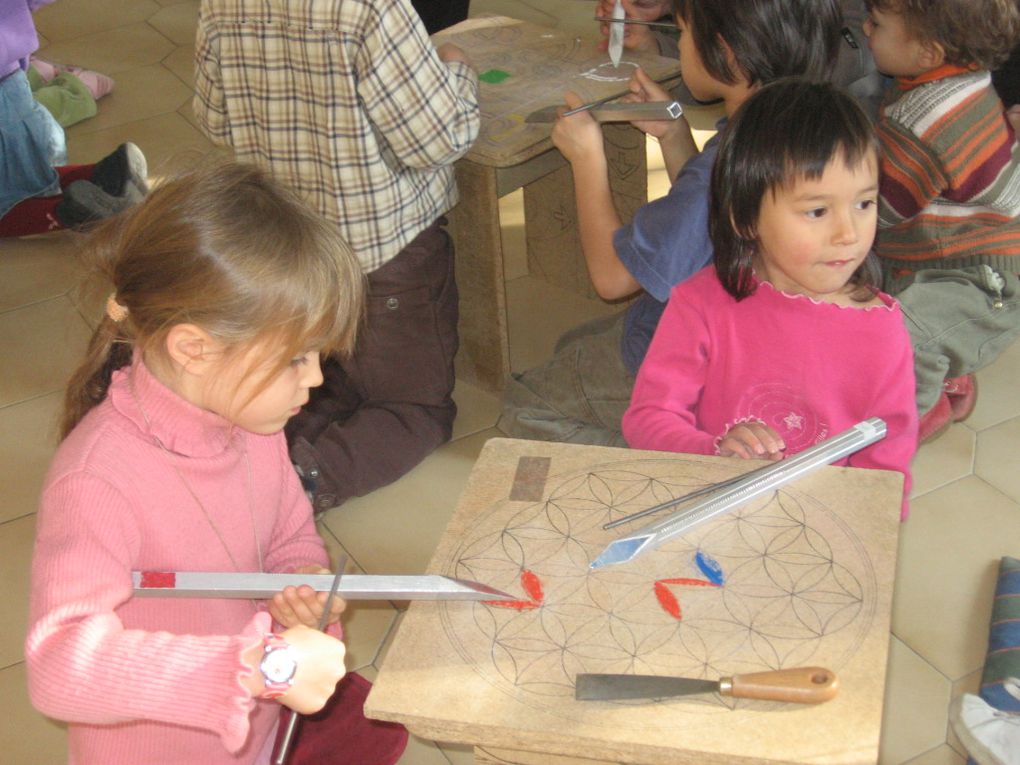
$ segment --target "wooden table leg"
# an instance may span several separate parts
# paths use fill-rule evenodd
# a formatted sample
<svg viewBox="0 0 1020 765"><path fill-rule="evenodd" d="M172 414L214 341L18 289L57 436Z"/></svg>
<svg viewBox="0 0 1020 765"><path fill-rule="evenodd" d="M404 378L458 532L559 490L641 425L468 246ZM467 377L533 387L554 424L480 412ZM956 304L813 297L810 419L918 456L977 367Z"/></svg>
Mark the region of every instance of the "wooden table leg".
<svg viewBox="0 0 1020 765"><path fill-rule="evenodd" d="M455 165L460 202L449 214L450 230L456 247L456 277L458 286L460 311L459 325L460 347L456 362L457 375L491 390L501 390L510 369L504 270L495 169L462 159Z"/></svg>
<svg viewBox="0 0 1020 765"><path fill-rule="evenodd" d="M570 166L566 165L524 187L525 218L529 273L578 294L591 298L597 297L590 281L580 244L573 180ZM629 222L637 209L647 201L647 163L645 134L629 125L603 125L610 184L616 208L623 222Z"/></svg>

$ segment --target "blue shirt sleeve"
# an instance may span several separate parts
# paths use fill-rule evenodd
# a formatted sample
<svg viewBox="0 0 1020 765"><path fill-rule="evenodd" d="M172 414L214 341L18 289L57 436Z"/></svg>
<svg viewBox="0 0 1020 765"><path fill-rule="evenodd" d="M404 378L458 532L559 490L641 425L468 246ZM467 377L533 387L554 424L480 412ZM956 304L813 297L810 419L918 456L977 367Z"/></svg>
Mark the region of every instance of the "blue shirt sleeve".
<svg viewBox="0 0 1020 765"><path fill-rule="evenodd" d="M635 215L633 221L614 232L614 245L618 256L633 276L650 295L660 302L667 301L671 289L710 263L712 251L708 233L708 217L711 171L718 148L719 136L719 132L706 143L703 150L684 165L666 196L642 206ZM725 127L722 121L718 126L720 131Z"/></svg>

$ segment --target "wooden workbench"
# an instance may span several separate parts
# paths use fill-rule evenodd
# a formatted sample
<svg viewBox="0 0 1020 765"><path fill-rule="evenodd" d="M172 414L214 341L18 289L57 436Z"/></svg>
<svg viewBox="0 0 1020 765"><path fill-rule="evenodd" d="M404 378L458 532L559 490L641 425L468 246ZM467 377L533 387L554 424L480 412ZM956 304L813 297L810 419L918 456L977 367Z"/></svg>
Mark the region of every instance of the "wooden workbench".
<svg viewBox="0 0 1020 765"><path fill-rule="evenodd" d="M428 571L477 580L514 594L521 601L510 608L481 603L413 602L401 624L365 707L369 717L400 722L423 738L474 745L476 762L557 765L620 763L721 765L739 763L873 764L878 756L902 482L898 473L827 466L628 563L592 571L589 566L609 541L632 529L602 530L603 523L750 469L751 463L730 459L493 438L485 445ZM580 672L617 672L711 678L767 669L810 665L825 666L840 675L840 692L834 700L815 706L739 700L712 695L658 701L580 702L573 699L573 677ZM716 559L724 572L723 586L709 586L694 559L697 551Z"/></svg>

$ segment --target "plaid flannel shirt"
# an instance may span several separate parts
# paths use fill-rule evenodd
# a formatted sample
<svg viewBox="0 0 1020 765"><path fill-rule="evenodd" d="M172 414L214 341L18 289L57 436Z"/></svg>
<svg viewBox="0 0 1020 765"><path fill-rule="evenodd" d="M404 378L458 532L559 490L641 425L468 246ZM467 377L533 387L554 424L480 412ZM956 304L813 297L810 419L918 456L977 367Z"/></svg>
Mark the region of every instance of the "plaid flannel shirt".
<svg viewBox="0 0 1020 765"><path fill-rule="evenodd" d="M368 273L386 263L419 233L457 203L457 193L452 164L470 148L480 128L477 73L461 62L441 62L409 0L202 0L197 39L195 114L212 141L232 147L238 159L265 166L324 216L337 224Z"/></svg>

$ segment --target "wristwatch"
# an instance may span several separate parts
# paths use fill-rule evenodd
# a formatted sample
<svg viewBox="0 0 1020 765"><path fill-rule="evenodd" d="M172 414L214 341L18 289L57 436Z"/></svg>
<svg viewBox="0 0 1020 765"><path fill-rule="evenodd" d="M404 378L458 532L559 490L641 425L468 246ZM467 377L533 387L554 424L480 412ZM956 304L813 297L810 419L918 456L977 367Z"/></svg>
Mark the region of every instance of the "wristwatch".
<svg viewBox="0 0 1020 765"><path fill-rule="evenodd" d="M297 662L290 644L280 636L275 634L266 634L264 640L264 654L259 666L264 679L264 689L258 698L267 699L273 699L278 698L288 691L292 684L297 668Z"/></svg>

